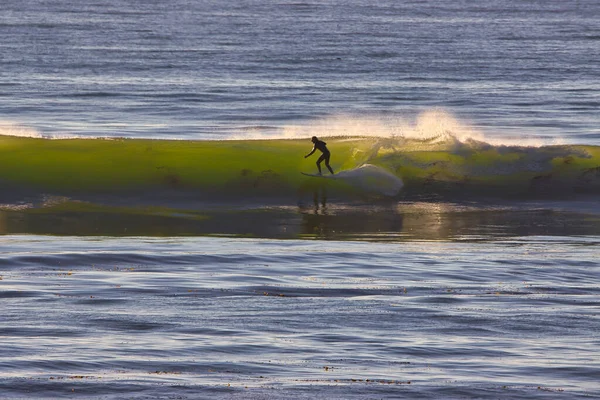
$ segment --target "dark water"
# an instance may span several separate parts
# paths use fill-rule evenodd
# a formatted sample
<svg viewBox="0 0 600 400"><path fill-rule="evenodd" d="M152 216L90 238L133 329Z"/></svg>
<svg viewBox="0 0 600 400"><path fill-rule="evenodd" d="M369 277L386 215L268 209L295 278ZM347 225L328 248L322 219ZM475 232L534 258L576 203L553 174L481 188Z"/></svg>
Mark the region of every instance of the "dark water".
<svg viewBox="0 0 600 400"><path fill-rule="evenodd" d="M257 208L241 197L233 208L202 204L184 214L135 212L135 206L152 204L144 195L113 199L109 206L130 208L120 214L94 204L86 210L77 203L23 190L19 163L41 182L69 181L70 175L51 177L35 170L44 146L11 156L11 182L0 180L0 399L92 398L97 399L333 399L600 398L600 302L600 226L597 197L560 193L519 201L419 196L357 206L342 199L309 198ZM21 136L211 139L364 135L390 137L474 139L490 142L502 157L502 145L583 144L593 152L600 143L600 3L595 0L563 1L308 1L242 0L237 2L110 0L95 2L3 0L0 17L0 133ZM543 161L566 170L581 162L586 183L598 182L598 167L587 158L565 157L562 165L552 158ZM107 155L101 165L104 178L116 161ZM197 204L194 198L177 198L178 204ZM543 190L554 188L551 177L542 181ZM82 152L56 164L88 157ZM529 164L516 155L511 167ZM70 208L47 209L64 201ZM434 165L422 154L423 168ZM475 165L489 166L484 156Z"/></svg>
<svg viewBox="0 0 600 400"><path fill-rule="evenodd" d="M424 242L397 244L219 239L126 239L20 236L5 236L0 242L2 277L0 334L2 346L0 389L3 398L269 398L598 398L600 365L598 361L598 238L536 237L516 238L490 243Z"/></svg>
<svg viewBox="0 0 600 400"><path fill-rule="evenodd" d="M308 202L299 206L259 206L247 209L225 208L204 209L200 212L169 210L163 213L146 213L134 214L108 210L46 211L35 209L0 211L0 234L72 235L85 236L144 236L167 237L216 236L280 239L305 239L389 242L424 240L429 241L492 241L514 237L535 236L595 237L600 235L600 209L596 200L566 202L560 201L499 202L485 205L469 203L432 201L385 203L378 206L344 205L324 202L318 196L314 203Z"/></svg>

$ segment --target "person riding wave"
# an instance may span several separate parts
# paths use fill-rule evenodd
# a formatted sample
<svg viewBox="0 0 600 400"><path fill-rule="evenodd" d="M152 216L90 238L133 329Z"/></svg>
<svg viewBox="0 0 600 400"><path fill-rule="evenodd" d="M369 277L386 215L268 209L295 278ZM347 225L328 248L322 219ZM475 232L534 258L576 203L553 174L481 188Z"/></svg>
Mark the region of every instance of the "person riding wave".
<svg viewBox="0 0 600 400"><path fill-rule="evenodd" d="M321 166L321 162L325 161L326 166L332 175L335 173L329 164L330 158L330 151L328 150L324 141L320 141L316 136L313 136L311 140L314 146L310 153L305 156L306 158L312 155L316 150L321 150L322 154L319 158L316 163L319 171L319 175L322 175Z"/></svg>

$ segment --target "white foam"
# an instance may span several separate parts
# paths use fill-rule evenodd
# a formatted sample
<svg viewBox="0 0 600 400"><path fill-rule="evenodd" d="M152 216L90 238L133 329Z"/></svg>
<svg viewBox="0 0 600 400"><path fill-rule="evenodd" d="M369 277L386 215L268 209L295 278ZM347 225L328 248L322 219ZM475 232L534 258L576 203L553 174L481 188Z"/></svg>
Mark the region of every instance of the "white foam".
<svg viewBox="0 0 600 400"><path fill-rule="evenodd" d="M79 139L94 139L115 140L122 139L121 137L103 136L86 136L70 133L61 133L45 134L34 128L25 126L17 122L6 120L0 121L0 136L7 136L31 138L51 139L56 140Z"/></svg>
<svg viewBox="0 0 600 400"><path fill-rule="evenodd" d="M396 176L380 167L369 164L365 164L358 168L350 170L341 171L335 175L335 179L341 180L362 191L387 196L394 196L398 194L404 185L402 180Z"/></svg>
<svg viewBox="0 0 600 400"><path fill-rule="evenodd" d="M334 137L345 137L349 138L362 137L393 139L412 139L418 141L426 141L430 144L451 142L466 143L475 141L497 146L514 146L535 147L564 144L560 138L546 139L522 136L507 137L480 131L467 121L461 121L445 109L432 109L419 114L414 118L381 115L371 116L360 116L344 114L334 115L320 119L295 125L290 125L279 128L255 126L237 134L229 134L210 140L265 140L288 139L308 139L314 135L321 138ZM17 122L5 120L0 122L0 135L9 136L54 139L120 139L124 137L109 135L84 135L73 133L58 133L46 134ZM138 139L180 140L198 139L191 137L171 137L135 135ZM147 124L149 128L167 126ZM126 125L116 123L110 125L116 127Z"/></svg>
<svg viewBox="0 0 600 400"><path fill-rule="evenodd" d="M35 129L24 126L14 122L4 120L6 121L0 121L0 135L5 136L25 137L36 138L42 138L43 136L40 132Z"/></svg>
<svg viewBox="0 0 600 400"><path fill-rule="evenodd" d="M315 136L320 138L335 137L401 138L428 141L429 143L455 141L463 143L475 141L497 146L514 146L537 147L548 145L554 145L564 143L559 139L544 139L528 136L517 136L510 138L505 135L495 135L491 132L485 132L475 127L473 123L459 119L446 110L438 108L422 112L413 118L398 116L377 115L373 116L361 116L345 114L333 115L302 124L286 126L280 129L262 129L258 127L228 137L227 139L242 140L287 139L305 139Z"/></svg>
<svg viewBox="0 0 600 400"><path fill-rule="evenodd" d="M420 114L413 120L397 116L359 116L343 114L330 116L303 124L286 126L278 130L269 129L268 131L255 128L230 137L233 139L240 140L265 139L302 139L314 136L323 137L346 137L403 138L428 140L435 139L443 140L449 137L453 137L462 141L467 139L482 140L485 136L468 125L459 121L447 111L440 109L433 109Z"/></svg>

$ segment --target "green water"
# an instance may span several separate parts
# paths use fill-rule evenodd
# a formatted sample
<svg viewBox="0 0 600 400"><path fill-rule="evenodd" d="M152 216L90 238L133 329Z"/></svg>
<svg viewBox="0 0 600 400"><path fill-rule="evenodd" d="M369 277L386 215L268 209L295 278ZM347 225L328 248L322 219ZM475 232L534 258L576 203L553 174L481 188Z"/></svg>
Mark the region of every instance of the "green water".
<svg viewBox="0 0 600 400"><path fill-rule="evenodd" d="M84 139L54 140L34 138L0 137L0 182L6 187L20 187L62 195L78 193L134 193L139 190L165 192L186 191L209 197L234 196L292 196L302 190L311 190L317 183L299 172L316 172L317 153L306 160L303 156L312 148L309 140L184 141L160 140L125 140ZM600 148L596 146L573 146L519 147L492 146L482 143L461 143L454 140L423 141L398 139L354 138L327 138L332 155L331 164L335 171L350 170L367 163L381 167L404 181L404 193L428 192L441 194L459 191L485 192L489 190L517 194L545 192L554 188L571 191L597 192L600 187ZM323 184L339 190L352 189L346 180L333 180Z"/></svg>
<svg viewBox="0 0 600 400"><path fill-rule="evenodd" d="M537 233L547 233L548 227L559 234L578 232L584 234L597 232L599 224L594 199L600 192L600 147L590 146L507 147L475 142L461 143L451 138L444 140L418 140L367 138L327 138L336 179L309 178L299 172L316 172L317 155L304 159L312 147L309 140L202 141L77 139L57 140L8 137L0 137L0 234L117 235L226 235L264 237L370 238L376 240L392 237L448 238L458 234L477 232L485 235L488 224L494 230L518 214L518 222L506 227L507 234L528 233L534 225ZM593 210L580 213L582 195ZM386 190L394 179L401 183L398 191ZM532 199L545 201L545 205L521 203ZM562 200L559 209L549 203L557 198ZM369 175L373 170L386 178ZM490 206L489 198L501 201Z"/></svg>
<svg viewBox="0 0 600 400"><path fill-rule="evenodd" d="M0 181L62 192L99 192L143 189L180 190L193 190L215 193L239 194L244 193L263 194L292 191L301 187L306 180L299 171L316 172L316 155L307 160L302 156L311 150L310 141L288 140L244 141L179 141L157 140L107 140L95 139L51 140L32 138L0 137ZM353 154L358 149L368 147L368 140L357 139L353 140L334 140L335 153L331 163L337 170L356 167L362 160Z"/></svg>

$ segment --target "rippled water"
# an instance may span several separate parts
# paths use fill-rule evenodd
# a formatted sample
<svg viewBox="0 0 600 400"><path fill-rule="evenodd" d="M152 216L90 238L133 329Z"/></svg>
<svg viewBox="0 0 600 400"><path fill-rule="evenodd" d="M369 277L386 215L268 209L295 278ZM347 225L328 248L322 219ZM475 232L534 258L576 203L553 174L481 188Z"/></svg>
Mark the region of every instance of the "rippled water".
<svg viewBox="0 0 600 400"><path fill-rule="evenodd" d="M104 399L155 398L590 398L600 394L599 329L600 266L597 237L530 237L483 243L420 242L387 244L341 242L249 240L219 238L161 239L135 238L124 239L63 237L5 236L0 239L2 310L0 314L0 389L2 398L54 398L78 396Z"/></svg>
<svg viewBox="0 0 600 400"><path fill-rule="evenodd" d="M596 0L492 1L337 1L239 0L233 3L212 0L155 2L140 0L110 0L95 2L3 0L0 22L0 51L0 120L7 120L52 135L194 138L219 138L258 132L278 136L294 127L309 126L308 131L367 133L385 128L385 133L403 134L402 120L412 121L423 111L441 107L491 136L521 140L525 135L543 140L597 144L600 136L597 108L599 104L600 6ZM313 127L315 119L328 121ZM346 116L329 122L330 116ZM309 138L312 132L301 132Z"/></svg>
<svg viewBox="0 0 600 400"><path fill-rule="evenodd" d="M189 197L181 199L189 213L109 213L107 209L71 207L46 212L57 196L39 190L41 206L24 211L34 201L23 194L19 155L4 147L13 160L0 185L0 399L375 399L388 398L431 399L600 398L600 228L597 198L558 193L549 175L541 175L549 192L565 199L514 203L418 197L382 205L367 204L361 212L333 199L318 198L268 207L259 213L242 199L234 210L214 210ZM0 15L0 134L53 137L173 138L186 140L363 135L488 140L502 154L502 145L585 144L593 152L600 143L600 3L596 0L392 1L175 0L164 2L140 0L67 1L3 0ZM36 164L46 153L42 146L37 154L24 146L29 169L44 183L48 177ZM117 197L117 204L134 208L149 201L145 193L135 192L133 199ZM583 166L587 185L598 178L598 165ZM115 167L110 153L97 165ZM570 169L573 158L554 161Z"/></svg>

